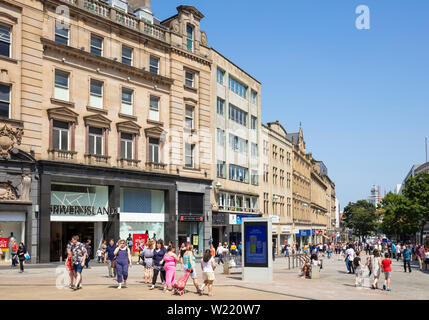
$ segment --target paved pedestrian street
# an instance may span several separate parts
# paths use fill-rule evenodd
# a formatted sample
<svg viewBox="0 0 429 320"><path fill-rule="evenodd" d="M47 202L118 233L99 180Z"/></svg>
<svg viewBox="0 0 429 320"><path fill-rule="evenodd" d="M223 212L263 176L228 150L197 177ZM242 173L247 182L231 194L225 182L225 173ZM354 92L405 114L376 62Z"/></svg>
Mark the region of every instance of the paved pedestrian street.
<svg viewBox="0 0 429 320"><path fill-rule="evenodd" d="M301 279L298 275L298 269L288 270L288 258L277 258L274 264L274 281L270 283L258 283L242 282L240 274L224 275L222 267L216 269L216 279L214 287L215 297L199 296L196 292L191 280L188 281L187 292L184 296L173 296L169 293L163 293L161 289L149 290L148 286L143 283L143 266L135 265L131 268L127 287L120 290L116 289L117 284L115 280L107 277L107 266L91 261L91 268L83 271L83 289L75 292L65 287L63 282L65 268L61 265L56 264L44 265L27 265L24 274L18 273L18 269L12 269L8 266L0 266L0 290L8 293L3 295L3 299L50 299L54 300L83 299L128 299L149 300L170 299L179 300L190 299L194 300L209 299L232 300L236 299L257 300L288 300L317 299L360 300L364 299L377 300L393 299L397 300L422 299L429 299L429 272L420 272L414 263L412 273L404 273L401 261L393 260L393 266L391 292L366 288L355 288L353 275L347 274L343 258L334 255L331 259L323 258L323 266L320 279ZM202 280L202 273L198 265L198 275L200 284ZM182 275L182 271L176 271L176 279ZM384 276L382 274L379 287L383 286Z"/></svg>

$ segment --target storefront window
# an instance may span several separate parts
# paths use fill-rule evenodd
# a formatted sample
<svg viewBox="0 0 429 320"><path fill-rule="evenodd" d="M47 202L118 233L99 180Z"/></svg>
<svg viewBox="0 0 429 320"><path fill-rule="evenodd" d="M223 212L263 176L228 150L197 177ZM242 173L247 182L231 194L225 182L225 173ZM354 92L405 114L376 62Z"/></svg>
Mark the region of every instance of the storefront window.
<svg viewBox="0 0 429 320"><path fill-rule="evenodd" d="M4 259L7 261L11 261L11 249L12 245L10 237L12 232L14 237L17 244L21 242L25 243L25 214L18 214L18 216L14 215L6 216L0 216L0 234L0 238L8 238L9 248L3 252ZM24 220L22 221L11 221L13 220ZM8 221L1 221L2 220L10 220Z"/></svg>
<svg viewBox="0 0 429 320"><path fill-rule="evenodd" d="M164 205L164 191L157 190L135 189L128 189L122 188L121 193L120 204L121 212L134 213L164 213L165 208Z"/></svg>

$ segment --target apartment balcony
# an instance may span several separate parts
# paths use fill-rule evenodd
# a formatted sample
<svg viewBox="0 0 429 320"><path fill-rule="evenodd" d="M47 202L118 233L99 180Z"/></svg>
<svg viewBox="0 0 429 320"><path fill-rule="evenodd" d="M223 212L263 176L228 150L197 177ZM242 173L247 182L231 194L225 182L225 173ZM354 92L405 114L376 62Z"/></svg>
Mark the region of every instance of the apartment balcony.
<svg viewBox="0 0 429 320"><path fill-rule="evenodd" d="M167 165L163 163L151 162L146 162L146 170L151 171L165 171L167 166Z"/></svg>
<svg viewBox="0 0 429 320"><path fill-rule="evenodd" d="M117 160L118 164L118 167L126 169L138 169L141 161L139 160L131 159L121 158Z"/></svg>
<svg viewBox="0 0 429 320"><path fill-rule="evenodd" d="M58 0L67 4L81 9L95 15L112 21L122 25L130 29L132 29L162 41L166 41L167 37L167 32L162 28L158 26L151 24L139 19L135 16L118 10L100 1L94 0Z"/></svg>
<svg viewBox="0 0 429 320"><path fill-rule="evenodd" d="M89 165L110 165L110 156L103 155L89 154L85 154L86 163Z"/></svg>
<svg viewBox="0 0 429 320"><path fill-rule="evenodd" d="M75 161L77 152L76 151L60 150L48 150L49 158L50 160L63 161Z"/></svg>

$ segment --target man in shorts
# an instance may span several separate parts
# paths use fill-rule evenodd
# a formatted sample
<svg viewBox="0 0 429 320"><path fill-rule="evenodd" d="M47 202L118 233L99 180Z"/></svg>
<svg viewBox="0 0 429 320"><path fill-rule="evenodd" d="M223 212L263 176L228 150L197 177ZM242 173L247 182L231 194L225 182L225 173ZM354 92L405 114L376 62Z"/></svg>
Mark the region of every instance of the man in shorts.
<svg viewBox="0 0 429 320"><path fill-rule="evenodd" d="M75 284L72 288L72 289L77 290L83 288L81 287L82 277L82 273L81 275L84 265L85 267L85 262L87 255L87 251L84 244L80 243L79 240L79 236L76 235L72 237L70 251L71 249L73 267L76 275Z"/></svg>
<svg viewBox="0 0 429 320"><path fill-rule="evenodd" d="M390 257L389 253L385 253L385 259L383 259L382 263L383 271L385 275L385 279L383 287L383 289L387 291L391 291L390 287L391 275L392 270L391 266L392 260L388 257ZM386 282L387 284L387 290L386 287Z"/></svg>

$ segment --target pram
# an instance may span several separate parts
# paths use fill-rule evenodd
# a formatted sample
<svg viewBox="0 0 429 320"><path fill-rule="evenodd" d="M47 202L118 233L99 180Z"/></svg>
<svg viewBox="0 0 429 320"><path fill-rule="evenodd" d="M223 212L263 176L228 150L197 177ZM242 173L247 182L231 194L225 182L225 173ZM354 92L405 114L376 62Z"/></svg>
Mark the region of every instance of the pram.
<svg viewBox="0 0 429 320"><path fill-rule="evenodd" d="M173 294L178 294L182 296L184 294L186 285L189 278L190 274L193 270L191 269L187 269L184 275L181 276L178 281L176 281L173 285Z"/></svg>

